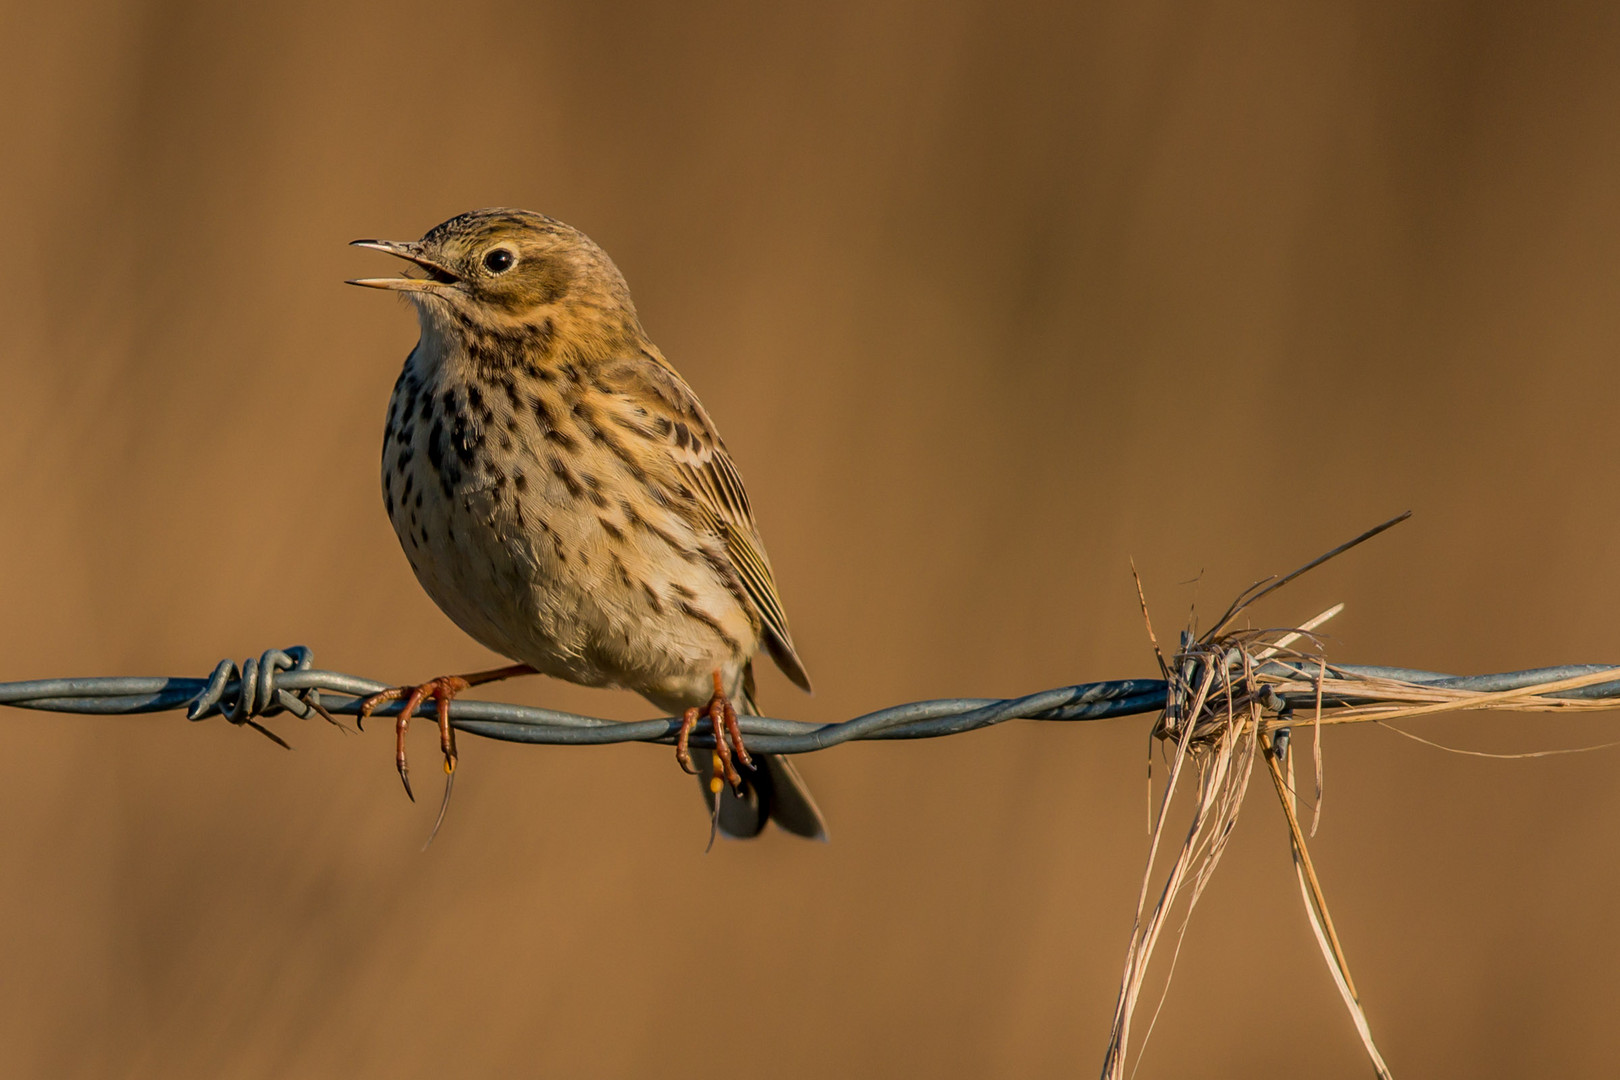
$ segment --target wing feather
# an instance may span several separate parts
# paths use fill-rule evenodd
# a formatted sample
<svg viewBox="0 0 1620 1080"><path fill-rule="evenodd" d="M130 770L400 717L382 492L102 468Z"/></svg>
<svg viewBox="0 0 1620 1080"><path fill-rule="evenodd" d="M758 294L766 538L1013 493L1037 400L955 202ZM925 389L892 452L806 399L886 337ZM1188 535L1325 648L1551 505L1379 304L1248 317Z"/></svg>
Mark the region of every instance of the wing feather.
<svg viewBox="0 0 1620 1080"><path fill-rule="evenodd" d="M655 363L635 362L614 373L621 378L634 372L646 393L635 395L635 404L646 411L642 434L661 443L675 472L691 492L700 523L722 541L728 562L762 622L766 648L782 671L803 690L811 690L810 679L794 647L770 564L755 523L744 484L713 424L693 392L655 348L643 348L642 357Z"/></svg>

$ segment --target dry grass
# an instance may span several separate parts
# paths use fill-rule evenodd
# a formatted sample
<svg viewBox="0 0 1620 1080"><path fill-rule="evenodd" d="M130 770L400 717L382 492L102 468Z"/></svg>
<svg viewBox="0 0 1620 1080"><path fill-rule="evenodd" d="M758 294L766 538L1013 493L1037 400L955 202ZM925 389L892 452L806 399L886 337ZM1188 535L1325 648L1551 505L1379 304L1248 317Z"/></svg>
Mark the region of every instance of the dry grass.
<svg viewBox="0 0 1620 1080"><path fill-rule="evenodd" d="M1184 631L1180 649L1167 660L1160 648L1142 598L1143 617L1170 691L1153 736L1168 753L1168 775L1151 820L1150 844L1103 1070L1104 1080L1121 1080L1126 1074L1132 1022L1153 955L1173 912L1181 912L1160 1002L1161 1007L1190 917L1221 859L1245 799L1256 763L1263 760L1287 822L1293 859L1307 915L1332 976L1379 1078L1392 1076L1371 1033L1298 817L1293 753L1288 753L1292 729L1311 726L1318 813L1321 793L1321 728L1331 724L1381 722L1467 709L1546 711L1613 709L1612 701L1550 697L1585 686L1620 680L1620 668L1609 668L1543 684L1502 691L1465 690L1361 675L1328 664L1314 631L1343 608L1341 604L1296 627L1277 630L1230 629L1247 606L1315 567L1406 519L1404 513L1283 577L1259 582L1238 598L1211 630L1200 636ZM1172 812L1189 783L1188 770L1196 776L1190 819L1176 855L1162 874L1156 873Z"/></svg>

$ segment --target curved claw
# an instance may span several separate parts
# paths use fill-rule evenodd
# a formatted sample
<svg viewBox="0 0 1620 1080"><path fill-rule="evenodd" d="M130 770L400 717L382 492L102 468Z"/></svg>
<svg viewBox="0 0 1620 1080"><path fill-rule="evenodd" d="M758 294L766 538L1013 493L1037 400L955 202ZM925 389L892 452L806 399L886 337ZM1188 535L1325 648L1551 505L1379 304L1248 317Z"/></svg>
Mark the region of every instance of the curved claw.
<svg viewBox="0 0 1620 1080"><path fill-rule="evenodd" d="M411 802L415 801L408 774L408 765L403 748L403 741L401 741L401 749L397 756L397 769L407 795Z"/></svg>
<svg viewBox="0 0 1620 1080"><path fill-rule="evenodd" d="M422 849L425 852L435 839L445 819L453 789L454 779L453 768L447 768L446 782L439 810L434 824L429 836Z"/></svg>

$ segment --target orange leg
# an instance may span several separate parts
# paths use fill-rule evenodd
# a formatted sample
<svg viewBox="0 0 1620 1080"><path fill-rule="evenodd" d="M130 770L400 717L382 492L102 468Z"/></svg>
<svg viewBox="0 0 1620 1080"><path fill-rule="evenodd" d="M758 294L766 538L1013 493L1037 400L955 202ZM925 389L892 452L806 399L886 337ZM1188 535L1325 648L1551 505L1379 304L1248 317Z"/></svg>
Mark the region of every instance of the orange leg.
<svg viewBox="0 0 1620 1080"><path fill-rule="evenodd" d="M676 755L678 764L688 773L696 773L690 757L689 740L699 716L706 712L715 741L714 756L714 779L716 795L721 781L740 791L742 781L733 761L752 769L754 764L743 742L736 711L724 691L721 673L717 670L713 673L714 693L706 708L694 707L685 710L676 738Z"/></svg>
<svg viewBox="0 0 1620 1080"><path fill-rule="evenodd" d="M416 686L394 687L370 696L361 702L357 723L361 725L380 706L390 701L405 699L396 722L396 765L408 796L415 801L409 780L406 752L406 735L410 719L424 700L431 696L434 700L446 775L453 776L457 759L454 730L450 723L449 704L458 693L471 687L516 676L535 673L535 669L525 663L462 675L442 676Z"/></svg>

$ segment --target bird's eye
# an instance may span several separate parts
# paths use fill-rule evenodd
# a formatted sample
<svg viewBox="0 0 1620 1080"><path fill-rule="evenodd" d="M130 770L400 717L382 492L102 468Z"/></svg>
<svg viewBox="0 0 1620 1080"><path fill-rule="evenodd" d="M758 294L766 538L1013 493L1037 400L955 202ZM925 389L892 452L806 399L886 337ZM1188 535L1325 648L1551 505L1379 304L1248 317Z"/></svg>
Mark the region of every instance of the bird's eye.
<svg viewBox="0 0 1620 1080"><path fill-rule="evenodd" d="M512 267L515 262L515 257L512 252L504 248L496 248L484 255L483 264L488 271L495 274L503 273Z"/></svg>

